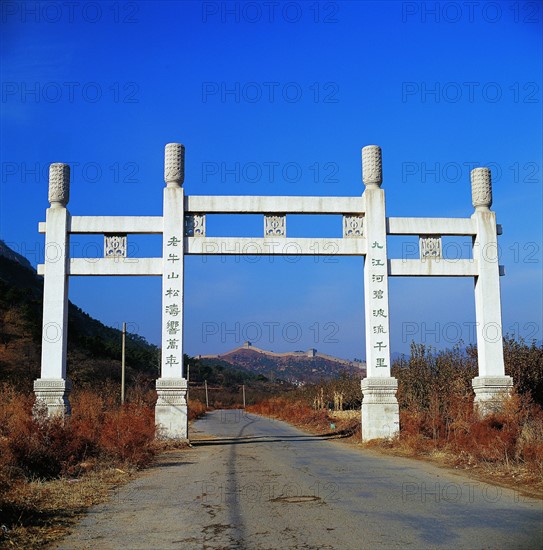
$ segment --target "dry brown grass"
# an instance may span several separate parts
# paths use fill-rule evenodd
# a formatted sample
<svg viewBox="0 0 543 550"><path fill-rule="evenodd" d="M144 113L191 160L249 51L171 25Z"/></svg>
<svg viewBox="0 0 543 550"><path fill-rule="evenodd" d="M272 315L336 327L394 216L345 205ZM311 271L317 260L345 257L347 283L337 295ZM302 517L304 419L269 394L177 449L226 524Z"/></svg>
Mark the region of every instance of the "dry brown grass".
<svg viewBox="0 0 543 550"><path fill-rule="evenodd" d="M130 480L135 474L135 469L104 468L100 467L78 478L61 478L47 481L41 480L29 481L19 480L12 485L8 494L4 496L1 508L3 530L0 535L0 547L25 549L32 548L41 548L63 537L87 508L115 496L115 489Z"/></svg>
<svg viewBox="0 0 543 550"><path fill-rule="evenodd" d="M278 397L263 401L254 405L247 407L247 411L282 420L284 420L309 432L324 435L334 435L338 437L360 437L360 422L348 416L344 418L338 418L332 413L326 410L316 410L303 402L290 398L282 397Z"/></svg>
<svg viewBox="0 0 543 550"><path fill-rule="evenodd" d="M206 413L206 407L204 403L197 399L189 399L188 413L189 417L189 421L191 421L201 417Z"/></svg>
<svg viewBox="0 0 543 550"><path fill-rule="evenodd" d="M527 489L534 494L543 494L543 411L540 406L534 404L529 396L514 393L510 396L504 397L499 411L482 418L474 413L472 403L465 403L463 411L459 409L457 418L452 420L447 431L435 432L432 427L436 422L423 413L406 410L401 410L400 417L401 432L398 437L391 440L378 440L365 445L379 448L387 452L418 458L426 458L456 468L478 473L486 479L490 478L505 484Z"/></svg>
<svg viewBox="0 0 543 550"><path fill-rule="evenodd" d="M20 394L12 386L2 385L0 389L0 545L12 548L37 548L65 534L67 528L86 508L111 496L111 489L129 480L137 470L150 464L157 453L173 447L180 447L178 443L155 439L154 406L156 393L131 391L128 402L120 406L116 393L104 386L100 391L82 390L72 396L72 417L47 419L43 416L32 417L33 394ZM206 411L201 402L189 400L189 419L195 419Z"/></svg>

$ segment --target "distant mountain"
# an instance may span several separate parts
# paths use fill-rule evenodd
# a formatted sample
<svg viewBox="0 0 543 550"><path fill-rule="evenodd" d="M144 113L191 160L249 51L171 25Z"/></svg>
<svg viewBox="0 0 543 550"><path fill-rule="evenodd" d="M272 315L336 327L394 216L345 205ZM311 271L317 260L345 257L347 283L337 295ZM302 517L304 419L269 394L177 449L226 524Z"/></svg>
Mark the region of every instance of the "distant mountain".
<svg viewBox="0 0 543 550"><path fill-rule="evenodd" d="M366 374L365 363L350 361L319 353L315 349L311 349L306 352L277 353L264 350L254 346L249 342L228 352L217 355L205 355L197 357L205 364L212 364L219 361L223 364L227 364L244 371L265 376L272 379L281 379L296 384L317 382L323 379L332 379L338 377L341 373L356 374L363 378Z"/></svg>
<svg viewBox="0 0 543 550"><path fill-rule="evenodd" d="M6 245L4 241L0 240L0 256L6 258L15 262L32 271L34 270L28 259L14 251L10 247Z"/></svg>

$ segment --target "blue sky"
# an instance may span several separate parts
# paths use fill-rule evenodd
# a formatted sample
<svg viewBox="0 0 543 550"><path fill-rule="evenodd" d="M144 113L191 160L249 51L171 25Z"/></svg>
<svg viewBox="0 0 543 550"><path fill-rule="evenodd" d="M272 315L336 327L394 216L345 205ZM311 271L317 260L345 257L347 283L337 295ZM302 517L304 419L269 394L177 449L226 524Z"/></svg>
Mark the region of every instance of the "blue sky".
<svg viewBox="0 0 543 550"><path fill-rule="evenodd" d="M37 233L37 223L44 220L47 206L47 167L50 162L68 162L73 166L69 209L73 215L161 215L164 144L174 141L186 144L186 194L317 195L361 195L360 147L375 143L382 147L388 216L469 217L472 213L469 168L490 164L494 175L494 209L505 231L498 241L507 276L502 279L503 329L530 338L542 339L542 66L542 4L534 2L263 2L169 2L39 3L3 2L1 16L2 52L0 237L35 264L43 260L43 236ZM363 262L361 258L302 258L190 257L186 258L185 349L189 354L219 353L250 339L258 346L279 351L311 348L342 357L364 357ZM469 279L395 279L390 280L391 350L406 353L412 339L439 347L474 341L473 281ZM160 278L101 278L71 278L70 300L110 326L122 323L157 344L160 339ZM289 236L341 236L339 218L288 218ZM227 218L208 218L208 234L260 236L262 229L261 217ZM133 238L136 256L160 255L159 237ZM96 255L101 237L73 238L76 254ZM445 239L447 255L467 257L467 241ZM392 238L388 249L399 258L414 239Z"/></svg>

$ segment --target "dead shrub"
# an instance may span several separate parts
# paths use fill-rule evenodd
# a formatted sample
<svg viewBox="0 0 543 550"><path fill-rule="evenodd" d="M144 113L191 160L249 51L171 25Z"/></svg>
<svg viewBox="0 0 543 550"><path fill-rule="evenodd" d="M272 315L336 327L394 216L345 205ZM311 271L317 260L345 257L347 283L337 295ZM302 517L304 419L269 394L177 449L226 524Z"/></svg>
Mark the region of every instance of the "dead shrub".
<svg viewBox="0 0 543 550"><path fill-rule="evenodd" d="M206 411L206 407L204 403L197 399L188 399L188 416L189 420L194 420L204 415Z"/></svg>
<svg viewBox="0 0 543 550"><path fill-rule="evenodd" d="M154 446L155 430L154 413L152 409L129 403L117 410L106 413L104 419L99 436L99 446L111 458L132 464L139 467L149 463L155 452Z"/></svg>
<svg viewBox="0 0 543 550"><path fill-rule="evenodd" d="M309 406L307 403L290 398L280 397L275 397L247 407L247 411L287 421L298 426L306 427L313 431L326 432L330 430L330 423L335 421L330 419L326 410L316 410Z"/></svg>
<svg viewBox="0 0 543 550"><path fill-rule="evenodd" d="M474 466L478 464L492 465L499 468L526 467L530 472L541 474L543 470L543 410L532 398L526 376L517 381L511 395L503 397L498 411L481 418L474 410L471 381L476 372L476 349L472 346L464 353L458 349L436 352L426 346L412 344L410 360L396 361L392 372L399 380L398 400L400 404L400 418L401 432L395 443L397 447L416 455L439 451L448 454L449 461L457 465ZM534 348L505 339L506 359L513 363L516 352L530 368L531 379L538 380L537 362L540 356Z"/></svg>
<svg viewBox="0 0 543 550"><path fill-rule="evenodd" d="M155 430L153 408L146 404L153 398L139 394L136 402L120 407L116 392L84 390L74 393L71 398L73 413L71 417L32 417L33 395L16 392L14 388L5 384L0 387L0 486L7 487L17 478L36 479L49 479L66 475L78 475L98 460L105 459L111 464L126 463L139 467L147 463L153 455Z"/></svg>

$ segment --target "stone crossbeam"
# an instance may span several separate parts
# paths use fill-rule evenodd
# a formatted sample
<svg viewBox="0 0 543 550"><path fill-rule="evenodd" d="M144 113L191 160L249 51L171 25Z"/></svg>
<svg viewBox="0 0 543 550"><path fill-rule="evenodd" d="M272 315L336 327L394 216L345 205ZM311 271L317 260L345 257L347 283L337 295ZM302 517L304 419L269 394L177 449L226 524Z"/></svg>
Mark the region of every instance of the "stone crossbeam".
<svg viewBox="0 0 543 550"><path fill-rule="evenodd" d="M478 274L478 264L477 260L463 259L438 259L418 260L392 259L388 261L388 276L416 277L420 276L449 277L476 277Z"/></svg>
<svg viewBox="0 0 543 550"><path fill-rule="evenodd" d="M162 234L163 230L163 216L72 216L69 231L70 234L100 234L104 233L121 234ZM39 222L39 233L46 233L46 226L45 222Z"/></svg>
<svg viewBox="0 0 543 550"><path fill-rule="evenodd" d="M321 197L299 196L208 196L193 195L185 197L185 213L212 213L216 214L227 213L235 213L239 214L248 213L307 214L360 214L364 212L362 197Z"/></svg>
<svg viewBox="0 0 543 550"><path fill-rule="evenodd" d="M292 256L301 255L353 256L366 255L366 240L362 238L353 239L331 238L266 238L204 237L202 238L186 238L187 245L184 254L195 255L263 255L267 256L278 255Z"/></svg>
<svg viewBox="0 0 543 550"><path fill-rule="evenodd" d="M162 276L163 272L163 263L162 258L71 258L67 266L67 275L72 276ZM38 275L46 275L47 271L46 264L38 264Z"/></svg>
<svg viewBox="0 0 543 550"><path fill-rule="evenodd" d="M476 222L471 218L418 218L396 217L390 217L386 219L387 227L387 235L444 235L467 236L473 236L477 234Z"/></svg>

